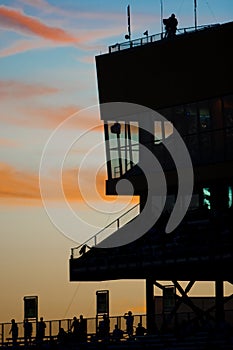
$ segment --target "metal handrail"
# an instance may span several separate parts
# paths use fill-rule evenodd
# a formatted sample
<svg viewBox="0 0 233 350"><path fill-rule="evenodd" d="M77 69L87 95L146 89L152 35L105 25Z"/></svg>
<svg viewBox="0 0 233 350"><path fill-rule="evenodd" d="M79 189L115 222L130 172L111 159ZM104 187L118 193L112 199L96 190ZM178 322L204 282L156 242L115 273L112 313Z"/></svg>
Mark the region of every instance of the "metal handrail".
<svg viewBox="0 0 233 350"><path fill-rule="evenodd" d="M128 41L120 43L117 43L113 45L109 46L109 53L111 53L134 47L140 46L161 40L168 40L164 37L164 33L158 33L150 36L143 37ZM177 35L182 35L201 30L221 25L218 22L217 24L203 25L195 27L178 28L177 31Z"/></svg>
<svg viewBox="0 0 233 350"><path fill-rule="evenodd" d="M98 245L97 244L97 236L103 232L105 230L115 224L116 224L117 229L118 229L123 226L120 226L120 219L121 219L136 208L141 204L139 203L138 203L135 205L109 224L95 234L87 240L78 246L71 248L71 257L72 259L74 255L74 251L81 248L81 247L85 246L89 249L92 247L88 245L89 242L94 240L94 246ZM130 220L130 221L134 219L135 217ZM126 224L129 222L125 223Z"/></svg>

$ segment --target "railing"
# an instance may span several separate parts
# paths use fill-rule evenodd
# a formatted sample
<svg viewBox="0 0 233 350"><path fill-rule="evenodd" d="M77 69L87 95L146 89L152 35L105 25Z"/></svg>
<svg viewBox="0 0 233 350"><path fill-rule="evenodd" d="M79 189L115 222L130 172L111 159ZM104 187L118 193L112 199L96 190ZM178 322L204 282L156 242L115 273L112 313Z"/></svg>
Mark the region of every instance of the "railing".
<svg viewBox="0 0 233 350"><path fill-rule="evenodd" d="M90 238L78 246L74 248L71 248L71 258L77 258L79 257L88 250L93 247L94 247L114 232L128 223L136 217L139 213L139 203L138 203L120 216L112 222L98 232Z"/></svg>
<svg viewBox="0 0 233 350"><path fill-rule="evenodd" d="M63 328L65 332L69 333L71 330L72 319L62 319L60 320L51 320L45 321L46 325L44 342L46 343L51 341L56 342L57 336L60 328ZM101 321L101 315L94 317L86 318L87 330L87 341L89 342L92 338L93 335L97 334L99 321ZM10 347L12 348L11 344L7 338L9 337L9 332L11 327L11 323L0 323L0 326L2 334L0 345L1 349ZM191 321L196 317L195 313L191 311L181 312L177 312L175 318L172 319L171 326L175 328L175 323L179 324L184 321ZM110 324L110 332L112 332L116 324L117 324L120 329L122 329L126 336L126 321L122 315L118 316L109 316ZM162 334L162 326L164 318L164 314L159 313L154 316L156 327L156 334ZM135 333L135 329L139 322L146 328L146 314L134 314L134 335ZM225 308L225 317L226 321L229 325L233 326L233 310ZM24 331L23 322L17 322L19 332L18 335L19 339L23 344L24 335ZM30 321L32 325L33 332L32 335L33 342L36 338L36 320ZM214 318L214 311L210 311L210 315ZM174 328L171 328L171 331L174 331Z"/></svg>
<svg viewBox="0 0 233 350"><path fill-rule="evenodd" d="M140 38L121 43L117 43L113 45L109 46L109 53L111 53L122 50L140 46L161 40L165 40L164 33L159 33L153 35ZM194 27L190 27L177 29L177 35L187 34L191 32L198 31L210 28L221 25L219 24L213 24L209 25L205 25Z"/></svg>
<svg viewBox="0 0 233 350"><path fill-rule="evenodd" d="M56 340L58 333L60 328L63 328L66 333L71 332L72 319L64 319L60 320L53 320L45 321L46 326L45 330L45 334L44 341L45 342L52 340ZM92 335L96 334L98 327L98 323L101 319L101 315L97 317L86 318L87 324L87 339L89 339ZM11 323L0 323L1 333L1 338L0 345L11 345L9 332L11 328ZM110 332L114 329L115 324L125 332L125 320L123 316L110 316ZM18 328L18 338L19 342L23 342L24 338L24 322L17 322ZM141 314L139 315L134 315L134 321L135 327L139 321L146 327L146 314ZM32 325L32 343L36 338L36 334L37 324L35 320L29 321Z"/></svg>

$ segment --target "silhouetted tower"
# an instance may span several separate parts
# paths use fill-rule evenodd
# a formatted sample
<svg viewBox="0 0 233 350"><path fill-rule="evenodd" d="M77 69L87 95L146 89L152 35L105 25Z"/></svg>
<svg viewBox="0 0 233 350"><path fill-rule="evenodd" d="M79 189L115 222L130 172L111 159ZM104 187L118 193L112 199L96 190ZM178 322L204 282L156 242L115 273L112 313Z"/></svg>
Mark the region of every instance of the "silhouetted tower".
<svg viewBox="0 0 233 350"><path fill-rule="evenodd" d="M154 320L153 285L161 286L157 281L171 281L182 297L177 301L170 315L175 314L181 300L190 306L200 321L206 314L192 304L187 295L195 281L215 281L216 289L216 303L215 314L217 322L224 319L224 297L223 284L225 280L233 284L232 265L233 261L232 246L232 225L233 153L233 77L232 66L233 56L230 44L233 38L233 22L224 24L209 26L191 31L182 31L172 40L160 40L161 35L134 40L127 47L125 43L111 46L108 53L96 57L99 99L100 104L119 102L129 103L131 107L127 110L109 109L101 106L101 118L104 122L107 162L107 172L106 193L110 195L116 194L116 187L120 180L127 179L134 185L134 194L140 197L140 216L145 206L149 203L151 215L155 217L161 183L155 181L155 187L148 188L147 175L138 167L148 149L160 163L165 175L167 190L166 202L159 219L143 236L128 244L113 248L94 248L79 258L74 247L70 261L70 281L126 279L146 279L147 315L147 328L153 333ZM177 228L170 233L166 233L166 225L175 207L179 188L179 175L173 156L165 147L174 136L175 130L179 132L189 152L193 166L194 184L192 199L186 214ZM160 113L166 120L155 119L146 108ZM190 281L184 291L178 281ZM179 204L185 206L187 199L184 192ZM134 105L145 106L144 110L132 107ZM119 229L122 234L130 223Z"/></svg>

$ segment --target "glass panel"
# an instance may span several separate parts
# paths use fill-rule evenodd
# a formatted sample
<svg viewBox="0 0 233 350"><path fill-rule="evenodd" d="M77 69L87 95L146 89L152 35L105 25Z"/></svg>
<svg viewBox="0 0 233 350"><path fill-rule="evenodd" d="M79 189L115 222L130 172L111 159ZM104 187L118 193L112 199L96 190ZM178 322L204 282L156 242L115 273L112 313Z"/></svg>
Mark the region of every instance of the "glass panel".
<svg viewBox="0 0 233 350"><path fill-rule="evenodd" d="M199 113L199 118L200 138L200 151L201 157L203 162L208 162L212 160L213 153L212 144L212 133L208 131L211 129L211 120L208 101L203 101L205 102L198 103Z"/></svg>
<svg viewBox="0 0 233 350"><path fill-rule="evenodd" d="M210 129L211 125L211 119L210 114L208 101L204 101L206 102L198 103L199 110L199 114L200 128L202 130Z"/></svg>
<svg viewBox="0 0 233 350"><path fill-rule="evenodd" d="M210 188L203 188L203 203L204 207L208 207L206 208L211 209L211 203L210 198L211 194L210 192Z"/></svg>
<svg viewBox="0 0 233 350"><path fill-rule="evenodd" d="M127 123L122 121L116 122L108 122L109 142L109 147L112 176L114 178L118 178L131 169L133 165L137 163L139 158L139 131L137 122L133 122Z"/></svg>
<svg viewBox="0 0 233 350"><path fill-rule="evenodd" d="M185 115L185 111L183 105L179 106L176 106L173 110L173 123L178 132L182 135L182 136L187 134L187 119Z"/></svg>
<svg viewBox="0 0 233 350"><path fill-rule="evenodd" d="M132 149L132 160L133 164L137 164L139 161L139 127L138 122L131 122L129 123L130 131L130 137L132 138L129 138L129 155L131 151ZM131 145L131 150L130 147L130 143ZM130 141L131 139L131 143Z"/></svg>
<svg viewBox="0 0 233 350"><path fill-rule="evenodd" d="M167 122L164 123L165 134L165 138L170 137L168 136L172 135L173 131L173 125L172 123L167 121Z"/></svg>
<svg viewBox="0 0 233 350"><path fill-rule="evenodd" d="M194 104L189 104L185 106L184 111L185 118L187 121L187 134L196 134L197 132L197 107L196 103Z"/></svg>
<svg viewBox="0 0 233 350"><path fill-rule="evenodd" d="M225 140L225 134L223 121L222 108L222 102L220 98L216 99L214 99L209 102L211 118L212 120L212 130L213 130L212 134L213 150L212 148L213 160L216 161L220 161L224 160L225 156L225 146L224 148Z"/></svg>
<svg viewBox="0 0 233 350"><path fill-rule="evenodd" d="M232 187L230 186L228 186L228 207L231 208L232 206Z"/></svg>
<svg viewBox="0 0 233 350"><path fill-rule="evenodd" d="M154 140L155 144L157 144L171 135L172 135L173 131L173 125L171 122L167 121L164 122L156 121L154 123Z"/></svg>
<svg viewBox="0 0 233 350"><path fill-rule="evenodd" d="M154 138L155 144L157 144L161 142L162 138L162 126L160 121L155 121L154 124Z"/></svg>
<svg viewBox="0 0 233 350"><path fill-rule="evenodd" d="M199 208L199 194L192 194L192 198L190 203L189 210L191 210Z"/></svg>
<svg viewBox="0 0 233 350"><path fill-rule="evenodd" d="M212 161L213 156L212 137L212 132L206 132L200 135L200 154L202 161L207 163Z"/></svg>
<svg viewBox="0 0 233 350"><path fill-rule="evenodd" d="M198 126L198 122L197 107L196 103L192 103L194 104L186 104L182 110L180 110L180 122L184 124L183 127L183 138L189 151L190 155L192 159L195 164L199 159L199 147Z"/></svg>

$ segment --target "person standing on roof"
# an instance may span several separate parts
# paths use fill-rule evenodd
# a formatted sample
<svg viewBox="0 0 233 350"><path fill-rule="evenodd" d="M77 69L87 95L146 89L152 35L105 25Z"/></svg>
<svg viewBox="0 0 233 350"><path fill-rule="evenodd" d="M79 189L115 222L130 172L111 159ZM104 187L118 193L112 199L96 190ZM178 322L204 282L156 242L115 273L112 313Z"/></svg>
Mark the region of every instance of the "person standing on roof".
<svg viewBox="0 0 233 350"><path fill-rule="evenodd" d="M174 13L167 19L164 19L163 22L165 26L165 38L174 38L174 37L176 34L178 23L178 21Z"/></svg>

